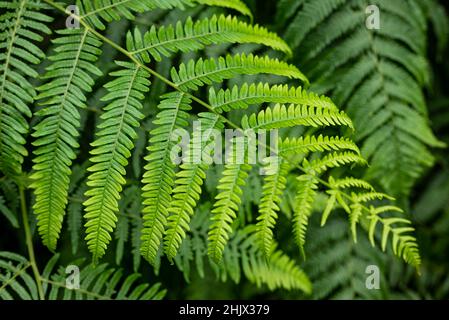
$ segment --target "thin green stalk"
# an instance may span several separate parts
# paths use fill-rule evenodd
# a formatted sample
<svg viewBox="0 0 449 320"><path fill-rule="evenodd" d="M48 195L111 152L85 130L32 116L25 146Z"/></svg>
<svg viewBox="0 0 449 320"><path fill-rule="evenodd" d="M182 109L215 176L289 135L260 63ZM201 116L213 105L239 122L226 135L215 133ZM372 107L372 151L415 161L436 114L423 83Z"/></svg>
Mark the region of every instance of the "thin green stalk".
<svg viewBox="0 0 449 320"><path fill-rule="evenodd" d="M27 209L24 189L22 185L19 188L20 198L22 217L25 233L27 249L28 249L29 261L32 268L37 287L40 300L44 300L44 293L42 285L42 279L38 269L35 257L32 235L30 229Z"/></svg>

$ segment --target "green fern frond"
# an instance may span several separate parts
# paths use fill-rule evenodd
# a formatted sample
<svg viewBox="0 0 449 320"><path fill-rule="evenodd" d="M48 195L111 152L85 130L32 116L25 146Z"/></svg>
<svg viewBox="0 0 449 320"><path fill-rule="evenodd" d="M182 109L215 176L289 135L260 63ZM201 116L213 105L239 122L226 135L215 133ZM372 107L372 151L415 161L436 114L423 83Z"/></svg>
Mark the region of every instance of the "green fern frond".
<svg viewBox="0 0 449 320"><path fill-rule="evenodd" d="M175 8L184 9L188 7L192 7L195 3L203 5L220 7L232 9L244 15L249 16L252 20L252 14L248 7L240 0L111 0L107 2L96 0L92 2L91 0L77 0L76 4L80 10L79 20L86 20L95 27L102 30L106 28L105 23L119 20L123 17L129 20L134 20L136 14L153 10L158 8L166 10Z"/></svg>
<svg viewBox="0 0 449 320"><path fill-rule="evenodd" d="M214 262L218 263L222 260L223 251L232 231L231 225L236 218L240 203L241 205L242 188L245 184L248 173L251 169L250 164L239 164L235 163L237 158L236 154L229 157L234 157L229 163L225 165L221 178L216 189L220 190L218 194L215 198L215 202L212 211L211 224L209 229L208 238L208 255ZM235 150L233 153L237 153Z"/></svg>
<svg viewBox="0 0 449 320"><path fill-rule="evenodd" d="M183 90L197 90L199 86L209 85L213 83L221 83L223 80L232 78L236 76L245 74L250 75L265 73L292 78L299 79L305 83L309 83L307 79L296 67L278 59L272 59L267 56L261 57L250 54L248 55L244 54L228 55L225 57L219 57L218 59L212 58L205 60L201 58L196 61L191 59L187 64L182 63L177 70L174 67L171 71L171 78L178 87Z"/></svg>
<svg viewBox="0 0 449 320"><path fill-rule="evenodd" d="M350 207L351 211L349 213L349 221L352 235L353 239L354 242L357 243L357 226L363 214L363 210L362 205L360 202L353 202Z"/></svg>
<svg viewBox="0 0 449 320"><path fill-rule="evenodd" d="M352 128L352 123L349 117L343 112L326 109L319 107L312 107L305 105L294 105L292 104L288 106L278 104L272 108L269 107L261 111L257 114L245 115L242 119L242 126L245 130L249 128L256 129L277 129L296 126L309 126L313 127L328 126L335 126L342 125Z"/></svg>
<svg viewBox="0 0 449 320"><path fill-rule="evenodd" d="M158 107L160 110L154 123L157 127L151 131L148 150L149 154L145 159L147 163L142 181L143 185L143 211L144 227L142 231L141 244L141 253L145 259L152 263L154 263L167 223L168 211L171 201L171 196L175 179L175 166L171 159L170 154L175 143L172 139L175 130L188 126L189 113L191 100L184 93L170 93L162 97L162 100Z"/></svg>
<svg viewBox="0 0 449 320"><path fill-rule="evenodd" d="M189 229L190 217L194 215L194 210L200 198L202 191L202 187L210 161L202 158L214 156L212 150L208 152L203 152L213 137L213 130L217 129L221 131L224 127L222 121L218 115L210 113L199 113L199 121L201 128L201 142L196 141L195 136L192 140L190 147L187 151L184 159L184 163L180 165L180 170L176 175L175 187L173 190L172 201L169 210L170 214L168 218L168 222L164 242L164 249L169 259L174 259L179 248ZM199 153L201 159L197 159L200 163L195 162L196 153Z"/></svg>
<svg viewBox="0 0 449 320"><path fill-rule="evenodd" d="M310 162L309 168L317 172L321 172L325 171L330 168L339 167L343 165L349 164L354 163L352 164L366 165L366 160L359 155L354 153L345 151L346 152L336 152L327 155L320 159L317 159Z"/></svg>
<svg viewBox="0 0 449 320"><path fill-rule="evenodd" d="M253 16L250 10L244 2L240 0L192 0L200 4L205 4L211 6L217 6L232 9L237 11L244 15L245 15L253 19Z"/></svg>
<svg viewBox="0 0 449 320"><path fill-rule="evenodd" d="M141 13L158 8L163 9L167 9L178 8L183 9L187 6L191 6L193 2L190 0L111 0L107 1L95 0L94 1L88 0L77 0L77 6L80 11L80 20L86 20L95 27L102 30L106 28L104 22L118 21L123 17L130 20L134 19L136 13Z"/></svg>
<svg viewBox="0 0 449 320"><path fill-rule="evenodd" d="M293 231L296 243L300 249L301 253L304 259L305 257L304 245L306 240L306 233L309 219L312 213L314 200L317 194L318 185L318 181L313 174L305 174L298 177L297 191L295 201L295 208L293 218Z"/></svg>
<svg viewBox="0 0 449 320"><path fill-rule="evenodd" d="M327 97L317 95L311 92L307 92L301 87L296 88L285 85L275 85L271 86L266 83L251 84L245 83L239 87L236 85L231 89L220 89L217 93L213 87L209 92L209 100L212 107L218 112L227 112L234 109L247 109L248 106L254 104L260 104L269 102L273 103L305 105L331 109L332 110L337 110L335 104Z"/></svg>
<svg viewBox="0 0 449 320"><path fill-rule="evenodd" d="M360 152L356 144L350 139L336 136L337 137L332 137L320 135L318 136L305 136L297 138L287 138L279 143L279 152L281 155L294 154L306 154L310 152L336 151L341 150L349 150L354 151L359 154Z"/></svg>
<svg viewBox="0 0 449 320"><path fill-rule="evenodd" d="M224 250L222 262L218 265L209 260L209 264L215 272L218 278L222 281L227 281L228 277L236 283L240 282L243 275L252 283L258 286L267 285L269 290L281 289L292 290L300 290L308 294L311 292L311 284L307 276L292 259L278 248L274 241L268 260L264 255L260 249L257 233L257 226L253 225L249 225L233 234L230 239ZM210 208L210 204L206 203L198 208L196 213L192 220L191 226L191 230L182 246L176 259L178 267L183 271L187 279L192 271L191 262L195 263L199 275L203 279L207 261L203 261L207 248L207 233L209 221Z"/></svg>
<svg viewBox="0 0 449 320"><path fill-rule="evenodd" d="M390 217L386 218L382 217L376 212L372 211L368 218L370 220L369 229L369 236L371 244L375 247L375 235L377 224L381 225L382 232L381 245L382 250L385 251L391 234L391 246L395 255L401 258L409 264L415 267L418 271L421 264L421 259L417 242L415 237L410 234L415 228L407 226L412 222L406 219L398 217Z"/></svg>
<svg viewBox="0 0 449 320"><path fill-rule="evenodd" d="M272 229L274 229L280 208L280 205L287 181L286 177L291 167L287 161L281 161L278 168L277 166L272 173L273 168L269 167L266 171L263 183L263 189L258 212L259 212L257 227L257 235L260 247L267 260L272 252L273 242L273 233Z"/></svg>
<svg viewBox="0 0 449 320"><path fill-rule="evenodd" d="M395 199L383 193L376 192L374 191L370 191L372 192L356 193L352 193L352 195L351 195L355 202L359 202L364 203L376 200L381 200L386 199L394 201Z"/></svg>
<svg viewBox="0 0 449 320"><path fill-rule="evenodd" d="M75 299L80 300L91 300L95 299L102 300L161 300L165 295L167 290L160 290L160 282L151 286L147 283L139 283L137 282L141 275L136 273L124 277L122 269L108 268L108 264L103 264L96 266L90 264L80 270L79 279L79 288L71 288L67 287L67 275L64 268L54 269L60 255L56 255L49 260L42 273L41 278L44 296L44 300L71 300ZM0 298L3 300L11 300L18 297L24 300L39 300L38 289L35 279L29 275L30 263L27 259L17 254L9 252L0 252Z"/></svg>
<svg viewBox="0 0 449 320"><path fill-rule="evenodd" d="M236 268L236 273L240 274L240 267L238 261L239 256L241 260L241 267L246 277L252 282L259 286L266 284L271 291L277 288L283 288L289 290L300 290L307 294L312 293L312 286L306 274L298 267L294 261L283 252L277 248L277 244L274 242L268 259L260 252L256 233L257 227L253 225L249 225L244 229L237 233L231 241L230 246L226 248L224 253L225 259L232 253L237 259L232 267ZM228 263L224 268L229 268L232 266Z"/></svg>
<svg viewBox="0 0 449 320"><path fill-rule="evenodd" d="M336 9L347 1L345 0L316 0L314 1L302 1L304 4L302 10L297 14L292 22L288 31L287 30L286 38L292 41L293 46L296 47L300 44L308 33L316 27L324 20L332 14L333 14Z"/></svg>
<svg viewBox="0 0 449 320"><path fill-rule="evenodd" d="M297 267L292 259L282 252L280 251L274 251L270 257L269 261L266 265L261 262L258 271L251 271L263 280L262 281L266 282L269 289L273 290L276 288L284 288L288 290L298 289L302 290L305 294L310 295L312 292L312 285L305 272Z"/></svg>
<svg viewBox="0 0 449 320"><path fill-rule="evenodd" d="M31 66L39 64L45 55L35 43L43 40L41 34L51 34L50 30L46 24L54 20L43 12L50 7L38 1L30 0L15 0L11 1L0 1L2 12L0 16L0 38L2 50L0 56L0 171L6 175L15 176L20 175L24 158L29 153L24 146L26 141L24 136L28 133L29 128L27 120L32 115L29 105L33 103L36 93L28 78L37 78L38 74Z"/></svg>
<svg viewBox="0 0 449 320"><path fill-rule="evenodd" d="M211 44L234 43L254 43L263 44L291 55L291 51L284 41L275 34L260 26L253 26L239 20L235 17L222 15L218 16L214 15L210 18L194 21L189 17L184 24L178 20L177 26L170 25L157 28L153 25L150 30L143 35L136 28L133 35L128 33L127 38L127 42L132 55L140 57L144 62L149 63L152 58L157 61L161 61L163 56L168 57L177 52L190 52L202 49Z"/></svg>
<svg viewBox="0 0 449 320"><path fill-rule="evenodd" d="M351 177L347 177L342 179L334 179L333 177L329 177L329 183L333 189L341 189L354 188L358 188L365 189L370 191L374 191L374 187L370 184L367 182L363 180Z"/></svg>
<svg viewBox="0 0 449 320"><path fill-rule="evenodd" d="M101 100L111 102L103 108L104 112L101 116L102 121L98 126L97 139L91 144L92 148L90 161L92 165L87 169L90 173L87 184L91 188L85 193L88 198L84 203L86 224L86 240L95 262L102 257L111 238L110 234L115 227L117 219L116 214L119 210L118 203L123 186L126 182L124 177L126 173L125 168L128 164L128 159L131 155L131 150L134 146L133 141L137 138L136 128L140 126L140 121L143 117L141 110L145 93L149 91L150 81L148 80L151 74L132 63L116 61L116 65L122 68L110 74L116 78L104 86L110 92Z"/></svg>
<svg viewBox="0 0 449 320"><path fill-rule="evenodd" d="M53 62L47 69L44 79L48 79L48 82L39 88L40 92L37 98L44 107L35 114L43 119L34 127L35 132L31 135L37 139L33 142L34 150L34 162L31 187L35 189L36 202L33 208L38 220L38 229L45 245L54 251L58 239L67 202L69 182L71 172L70 167L76 156L76 151L79 145L76 139L79 135L80 117L78 109L85 108L86 99L85 92L90 92L94 83L92 75L102 75L101 71L93 64L97 59L101 52L99 48L102 42L89 34L87 30L79 29L65 29L57 32L61 36L53 41L57 45L54 55L50 58Z"/></svg>

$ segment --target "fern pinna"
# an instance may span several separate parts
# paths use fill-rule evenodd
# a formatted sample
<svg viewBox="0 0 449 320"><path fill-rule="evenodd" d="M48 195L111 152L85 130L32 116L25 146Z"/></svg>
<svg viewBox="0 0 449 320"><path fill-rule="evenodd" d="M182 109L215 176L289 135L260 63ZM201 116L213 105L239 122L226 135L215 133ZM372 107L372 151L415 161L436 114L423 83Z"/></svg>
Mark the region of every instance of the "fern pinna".
<svg viewBox="0 0 449 320"><path fill-rule="evenodd" d="M249 162L249 154L243 153L244 164L237 161L237 149L228 157L213 191L213 201L208 210L209 222L204 236L208 240L200 254L208 254L212 264L219 266L232 255L232 248L243 243L252 260L248 270L247 255L242 253L242 266L247 277L270 287L296 288L310 293L310 281L289 257L277 248L275 229L286 189L290 183L295 191L292 225L293 239L304 254L307 227L318 195L327 194L329 199L322 218L323 224L335 206L346 210L354 241L358 224L366 229L374 246L380 227L382 231L381 247L385 250L389 239L394 253L418 268L420 257L411 227L402 227L410 222L400 215L398 208L384 203L389 197L376 191L365 182L351 177L334 179L330 170L347 165L367 165L359 149L349 136L354 128L351 119L328 98L305 91L310 82L299 69L282 58L291 56L292 50L280 37L264 28L250 23L251 13L241 0L145 0L77 1L78 12L71 16L80 26L56 31L50 54L36 94L26 78L37 76L24 61L39 63L44 54L33 44L24 45L23 37L37 42L42 39L35 31L41 22L26 23L34 32L21 29L22 16L46 22L49 18L43 13L52 8L64 13L65 8L52 0L0 2L9 11L2 16L2 34L7 44L2 70L3 76L0 111L0 168L3 173L20 173L26 151L23 146L28 128L24 115L30 115L27 105L36 100L35 119L32 132L33 168L30 178L35 197L34 210L40 235L44 244L51 250L56 249L68 203L73 162L77 160L81 145L89 149L87 189L83 196L86 242L95 264L105 255L114 235L123 205L123 189L133 185L132 192L141 195L141 217L136 217L138 229L133 238L142 257L157 267L162 252L172 261L179 261L179 254L194 232L191 227L198 207L205 204L202 196L216 150L206 148L216 137L213 130L235 129L243 135L245 150L254 142L246 134L279 129L278 152L256 163ZM152 25L147 31L137 27L127 30L123 46L102 34L110 24L123 18L132 21L136 15L154 10L183 10L198 6L215 6L232 9L243 17L222 14L217 10L209 17L192 18L161 26ZM242 195L248 180L254 173L254 169L263 169L264 176L257 217L246 227L240 226L241 204L246 201ZM101 96L102 108L94 108L99 115L94 138L89 147L79 140L84 112L91 100L92 91ZM198 146L193 138L180 165L173 161L172 152L177 143L175 133L190 126L195 121L200 123L202 140ZM131 180L128 168L130 159L139 163L139 155L134 153L136 141L141 139L137 130L149 123L147 150L144 169L139 181ZM255 53L242 51L210 56L203 54L215 44L238 47L243 44L254 44L266 48L269 54L260 49ZM109 73L96 66L106 47L120 54ZM163 84L166 88L157 98L157 108L149 112L145 106L148 94L157 89L153 83ZM229 115L236 110L243 113L239 123L232 122ZM156 71L161 63L169 66L169 76ZM270 80L259 82L248 80L263 74ZM208 161L191 161L199 151ZM273 152L272 147L259 142L258 147ZM17 80L24 84L20 90L15 90ZM21 126L11 126L10 117ZM283 271L291 278L281 279ZM293 85L283 84L289 78ZM344 137L339 131L350 133ZM48 28L38 28L45 33ZM273 270L274 277L267 276Z"/></svg>

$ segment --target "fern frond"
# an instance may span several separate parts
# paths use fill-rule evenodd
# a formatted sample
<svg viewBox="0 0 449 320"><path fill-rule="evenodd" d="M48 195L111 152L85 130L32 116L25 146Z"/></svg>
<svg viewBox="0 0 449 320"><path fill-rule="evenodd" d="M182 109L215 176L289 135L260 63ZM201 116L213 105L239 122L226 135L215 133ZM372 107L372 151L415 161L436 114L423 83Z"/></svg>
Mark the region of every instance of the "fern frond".
<svg viewBox="0 0 449 320"><path fill-rule="evenodd" d="M306 154L310 152L336 151L341 150L349 150L354 151L359 154L360 152L357 146L351 139L347 138L337 137L339 136L333 137L319 135L318 137L314 136L307 136L296 138L287 138L279 143L279 152L281 155L290 154Z"/></svg>
<svg viewBox="0 0 449 320"><path fill-rule="evenodd" d="M312 213L314 200L317 194L318 185L318 181L313 174L305 174L298 177L297 191L295 201L295 208L293 218L293 231L296 243L300 249L301 254L305 258L304 246L306 239L306 233L309 219Z"/></svg>
<svg viewBox="0 0 449 320"><path fill-rule="evenodd" d="M209 242L208 247L208 254L211 259L217 263L221 261L224 249L227 242L232 231L231 225L237 216L237 212L241 203L242 189L246 182L251 166L247 164L238 164L230 162L232 163L226 164L218 184L217 189L220 190L218 194L215 198L214 206L212 210L211 224L209 229L208 238Z"/></svg>
<svg viewBox="0 0 449 320"><path fill-rule="evenodd" d="M376 200L381 200L386 199L394 201L395 199L383 193L375 192L376 191L372 191L370 192L356 193L352 193L352 198L356 201L354 202L359 202L364 203Z"/></svg>
<svg viewBox="0 0 449 320"><path fill-rule="evenodd" d="M296 88L285 85L275 85L271 86L266 83L251 84L245 83L240 86L235 85L232 89L220 89L217 93L214 88L210 88L209 95L209 100L212 107L218 112L227 112L236 109L247 109L248 105L272 102L270 103L293 104L313 106L334 110L338 110L335 104L327 97L317 95L312 92L307 92L301 87Z"/></svg>
<svg viewBox="0 0 449 320"><path fill-rule="evenodd" d="M362 205L360 202L355 201L355 202L351 204L350 208L351 210L349 213L349 221L352 235L353 239L354 242L357 243L357 225L359 222L363 214L363 210Z"/></svg>
<svg viewBox="0 0 449 320"><path fill-rule="evenodd" d="M24 136L28 133L29 126L27 120L32 115L29 105L33 103L36 93L28 78L37 78L38 74L31 66L39 64L45 55L35 43L43 39L40 34L52 33L46 24L53 20L43 12L49 7L39 1L29 0L15 0L11 1L0 1L2 12L0 16L0 37L1 41L0 66L0 171L10 176L16 176L21 174L24 157L29 154L24 146L26 141Z"/></svg>
<svg viewBox="0 0 449 320"><path fill-rule="evenodd" d="M275 34L260 26L253 26L239 20L235 17L222 15L218 16L214 15L210 18L194 21L189 17L185 23L178 21L176 25L170 25L157 28L153 25L150 30L143 35L135 28L134 35L128 34L126 39L132 55L140 57L144 62L148 63L153 59L157 61L161 61L163 56L168 57L177 52L190 52L202 49L211 44L234 43L254 43L263 44L277 50L290 54L291 50L285 42Z"/></svg>
<svg viewBox="0 0 449 320"><path fill-rule="evenodd" d="M38 300L38 291L37 286L33 279L26 271L31 265L27 259L17 254L9 252L2 252L0 254L0 298L3 300L13 300L15 295L24 300Z"/></svg>
<svg viewBox="0 0 449 320"><path fill-rule="evenodd" d="M252 20L253 16L250 10L244 2L240 0L192 0L200 4L205 4L211 6L217 6L232 9L237 11L244 15L249 16Z"/></svg>
<svg viewBox="0 0 449 320"><path fill-rule="evenodd" d="M278 104L272 108L269 107L261 111L257 114L245 115L242 119L242 128L246 129L250 128L255 129L277 129L302 125L305 126L317 127L324 126L335 126L342 125L352 128L352 123L349 117L343 112L326 109L319 107L310 107L306 105L291 105L287 106Z"/></svg>
<svg viewBox="0 0 449 320"><path fill-rule="evenodd" d="M232 267L236 275L240 275L240 264L244 274L250 281L258 286L266 284L271 291L277 288L283 288L289 290L300 290L307 294L312 293L312 287L310 281L304 271L299 268L292 259L283 252L277 248L277 244L274 242L268 260L259 249L257 237L257 227L253 225L249 225L234 236L224 253L224 262L228 261L224 267L228 273ZM231 262L227 257L232 254L237 259Z"/></svg>
<svg viewBox="0 0 449 320"><path fill-rule="evenodd" d="M312 293L312 285L305 272L298 268L293 260L281 251L274 251L271 255L268 263L266 265L261 261L257 271L248 269L247 273L251 272L262 281L266 282L269 289L273 290L276 288L283 288L288 290L299 289L308 295Z"/></svg>
<svg viewBox="0 0 449 320"><path fill-rule="evenodd" d="M374 187L370 184L367 182L363 180L351 177L347 177L342 179L334 179L333 177L329 177L329 184L330 184L332 188L337 189L358 188L365 189L370 191L374 191Z"/></svg>
<svg viewBox="0 0 449 320"><path fill-rule="evenodd" d="M190 217L194 215L194 210L200 198L203 183L206 176L206 172L209 166L205 159L198 159L201 163L195 163L195 154L198 153L202 158L206 156L211 157L213 149L208 152L203 152L213 137L213 129L223 130L223 125L219 115L210 113L199 113L199 121L201 128L201 144L193 137L190 147L186 153L183 164L180 166L180 170L176 175L175 187L173 190L172 201L169 210L170 214L168 218L168 222L164 242L164 249L169 259L174 259L182 241L187 236L185 232L189 230Z"/></svg>
<svg viewBox="0 0 449 320"><path fill-rule="evenodd" d="M191 6L193 4L192 0L112 0L106 1L93 0L95 1L87 0L77 0L77 5L80 11L80 19L86 20L95 27L102 30L106 28L104 22L108 23L110 22L119 20L123 17L129 20L133 20L136 13L141 13L158 8L163 9L167 9L178 8L183 9L187 6Z"/></svg>
<svg viewBox="0 0 449 320"><path fill-rule="evenodd" d="M376 212L372 211L368 218L370 220L369 229L369 236L371 244L375 247L375 235L377 224L381 225L382 232L381 245L382 250L385 251L391 234L391 246L395 255L401 258L409 264L415 267L418 271L421 264L421 259L417 242L415 237L409 234L415 229L412 227L407 227L411 222L406 219L398 217L382 217Z"/></svg>
<svg viewBox="0 0 449 320"><path fill-rule="evenodd" d="M288 162L282 160L278 167L273 170L276 172L271 172L269 167L264 178L262 196L261 198L258 212L259 212L257 227L257 235L261 250L266 258L268 259L272 253L273 241L273 233L272 229L274 229L278 216L277 212L280 212L280 205L287 181L286 176L291 168Z"/></svg>
<svg viewBox="0 0 449 320"><path fill-rule="evenodd" d="M90 92L94 83L92 75L102 75L101 71L93 64L97 59L101 52L99 48L101 41L89 34L88 30L78 29L67 29L56 32L61 36L53 41L57 45L54 55L49 59L53 61L43 78L49 81L39 88L40 92L38 98L44 107L35 114L43 119L34 127L35 131L32 136L36 138L34 142L34 162L31 187L35 189L36 202L33 208L38 220L38 229L45 245L52 250L55 249L67 203L69 182L71 172L70 167L76 156L76 151L79 145L76 139L79 134L80 119L79 108L85 108L86 99L85 92Z"/></svg>
<svg viewBox="0 0 449 320"><path fill-rule="evenodd" d="M307 34L333 13L336 9L347 1L345 0L316 0L312 1L302 1L304 4L302 10L299 12L291 23L289 29L286 34L286 38L291 42L294 47L297 47L303 40Z"/></svg>
<svg viewBox="0 0 449 320"><path fill-rule="evenodd" d="M310 162L309 168L317 172L321 172L325 171L330 168L339 167L343 165L354 163L355 164L365 165L366 161L364 158L357 154L350 152L344 151L346 152L336 152L327 155L320 159L317 159Z"/></svg>
<svg viewBox="0 0 449 320"><path fill-rule="evenodd" d="M104 86L110 92L101 100L111 102L103 108L104 112L101 116L102 121L98 126L99 130L95 141L91 143L92 148L90 161L92 165L87 169L90 173L87 184L91 188L85 193L88 198L84 203L86 224L86 240L95 262L102 257L111 238L110 234L113 230L117 221L118 203L123 186L126 182L124 178L126 173L125 168L128 164L128 159L131 155L131 150L134 146L133 141L137 137L136 128L140 126L140 121L143 117L141 111L144 94L149 91L150 81L148 80L151 74L132 63L116 61L120 69L111 73L115 78Z"/></svg>
<svg viewBox="0 0 449 320"><path fill-rule="evenodd" d="M223 80L232 78L238 75L252 75L264 73L298 79L308 84L307 79L296 67L278 59L272 59L267 56L261 57L251 54L247 55L243 53L242 54L228 55L226 57L212 58L205 60L201 58L196 61L191 59L187 64L182 63L177 70L174 67L171 71L171 78L178 87L183 90L197 90L200 86L209 85L213 83L221 83Z"/></svg>
<svg viewBox="0 0 449 320"><path fill-rule="evenodd" d="M160 290L160 282L151 286L147 283L138 283L137 281L142 275L135 273L125 277L121 269L108 268L108 264L103 264L96 266L91 264L81 269L79 276L80 282L79 288L67 288L67 275L64 268L55 271L54 269L60 255L56 255L49 260L41 275L43 284L44 299L49 300L71 300L75 299L80 300L91 300L95 299L102 300L160 300L165 296L166 290ZM36 280L29 275L28 270L30 266L30 262L25 258L14 253L6 252L0 252L0 298L3 300L10 300L16 297L26 300L39 300Z"/></svg>
<svg viewBox="0 0 449 320"><path fill-rule="evenodd" d="M142 231L141 244L141 253L145 259L152 263L154 263L167 224L168 208L170 207L172 190L175 179L175 166L170 157L170 153L175 143L172 139L175 130L187 126L191 101L185 94L176 92L164 95L161 102L158 107L160 110L154 123L157 127L151 131L148 150L149 154L145 159L147 163L142 181L143 185L143 211L144 227Z"/></svg>

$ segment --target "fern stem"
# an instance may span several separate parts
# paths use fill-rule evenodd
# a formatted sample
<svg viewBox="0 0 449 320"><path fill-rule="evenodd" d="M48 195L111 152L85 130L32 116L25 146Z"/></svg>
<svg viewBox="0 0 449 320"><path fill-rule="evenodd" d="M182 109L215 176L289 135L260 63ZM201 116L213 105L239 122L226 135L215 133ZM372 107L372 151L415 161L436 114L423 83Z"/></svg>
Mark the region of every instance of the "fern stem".
<svg viewBox="0 0 449 320"><path fill-rule="evenodd" d="M132 52L130 52L113 41L109 39L91 27L88 23L83 20L83 16L78 16L71 14L72 17L78 21L88 31L130 59L133 63L149 72L152 75L174 89L184 94L191 99L207 109L211 112L218 115L221 119L231 127L235 129L241 129L239 126L215 110L211 105L199 98L191 94L180 89L179 86L154 70L143 64L138 58L134 57ZM60 11L66 14L70 14L66 12L65 8L51 0L42 0L45 2ZM285 156L279 155L280 156L294 167L307 174L307 170L301 166L295 163L291 163ZM332 186L326 181L316 176L316 180L322 185L328 188L332 188ZM354 202L353 198L349 195L342 191L339 193L352 203ZM362 209L370 214L371 210L364 205L363 204ZM275 151L270 147L261 142L261 147L268 147L271 151Z"/></svg>
<svg viewBox="0 0 449 320"><path fill-rule="evenodd" d="M42 278L39 272L36 261L35 256L33 243L32 236L30 229L27 209L24 189L23 186L19 186L20 201L21 205L22 218L25 232L26 242L30 262L33 272L35 278L40 300L44 300L44 293L42 285Z"/></svg>

